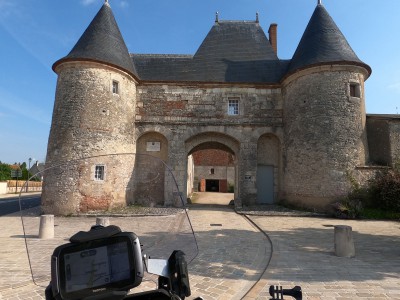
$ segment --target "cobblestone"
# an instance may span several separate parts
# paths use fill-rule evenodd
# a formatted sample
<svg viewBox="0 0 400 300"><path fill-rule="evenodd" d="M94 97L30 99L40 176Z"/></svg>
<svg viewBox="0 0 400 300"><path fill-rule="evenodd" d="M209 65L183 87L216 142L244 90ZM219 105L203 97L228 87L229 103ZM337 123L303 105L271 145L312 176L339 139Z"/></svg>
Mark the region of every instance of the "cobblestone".
<svg viewBox="0 0 400 300"><path fill-rule="evenodd" d="M298 284L303 288L304 299L314 300L365 299L400 299L400 223L383 221L355 221L303 216L299 217L297 212L287 212L283 216L279 209L268 212L264 209L254 209L252 214L249 209L245 212L253 222L266 233L272 242L272 247L267 237L245 218L226 206L190 206L189 213L199 245L199 253L189 266L192 295L189 299L200 296L206 299L269 299L268 287L272 284L279 284L288 289ZM44 288L33 285L31 280L28 261L25 250L21 221L17 214L0 217L0 299L44 299ZM356 250L356 258L339 258L334 255L333 225L352 225ZM141 216L139 221L128 226L135 231L141 236L143 226L158 233L161 220L170 225L163 228L165 237L176 226L172 216ZM89 217L74 229L70 218L64 218L56 222L56 230L68 225L71 230L86 230L89 224L94 224L95 219ZM38 220L33 219L26 224L29 238L33 241ZM150 280L142 283L139 290L154 289L156 284ZM142 241L162 244L162 240L155 240L145 236ZM35 255L43 256L42 261L48 261L47 257L40 252ZM124 218L118 218L119 224L124 225ZM264 271L271 256L271 260L266 271Z"/></svg>

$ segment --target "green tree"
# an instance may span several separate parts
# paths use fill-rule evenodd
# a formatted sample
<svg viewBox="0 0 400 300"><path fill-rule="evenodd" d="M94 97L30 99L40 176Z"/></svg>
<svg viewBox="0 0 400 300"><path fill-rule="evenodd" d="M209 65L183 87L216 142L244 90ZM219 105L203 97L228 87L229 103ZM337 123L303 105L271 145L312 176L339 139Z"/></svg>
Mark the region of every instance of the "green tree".
<svg viewBox="0 0 400 300"><path fill-rule="evenodd" d="M11 178L11 168L9 164L1 163L1 160L0 162L0 181L10 180Z"/></svg>

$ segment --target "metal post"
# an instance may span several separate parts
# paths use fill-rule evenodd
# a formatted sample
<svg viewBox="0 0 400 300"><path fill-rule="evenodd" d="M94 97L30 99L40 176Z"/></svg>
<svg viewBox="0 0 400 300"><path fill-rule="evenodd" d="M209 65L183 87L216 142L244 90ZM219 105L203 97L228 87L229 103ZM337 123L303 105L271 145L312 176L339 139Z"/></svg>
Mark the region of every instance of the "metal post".
<svg viewBox="0 0 400 300"><path fill-rule="evenodd" d="M26 192L29 192L29 186L30 172L30 166L32 159L33 158L29 158L28 160L29 164L28 171L28 175L27 188Z"/></svg>

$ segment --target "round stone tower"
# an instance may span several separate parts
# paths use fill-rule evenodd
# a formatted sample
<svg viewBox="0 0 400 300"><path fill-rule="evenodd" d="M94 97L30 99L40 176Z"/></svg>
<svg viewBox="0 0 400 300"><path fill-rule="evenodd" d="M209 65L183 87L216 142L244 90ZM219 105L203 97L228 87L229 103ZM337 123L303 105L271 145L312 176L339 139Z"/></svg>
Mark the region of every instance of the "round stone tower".
<svg viewBox="0 0 400 300"><path fill-rule="evenodd" d="M368 159L364 91L364 82L370 75L372 69L358 58L324 7L319 1L289 66L288 74L284 78L282 86L284 101L284 172L285 200L296 205L326 209L329 203L341 196L347 194L351 187L351 173L355 167L364 165Z"/></svg>
<svg viewBox="0 0 400 300"><path fill-rule="evenodd" d="M56 94L47 152L46 167L68 161L91 156L115 153L134 152L135 148L134 133L135 106L136 96L136 71L109 4L106 1L79 40L67 56L59 60L53 65L53 69L58 75ZM62 214L69 214L92 209L106 209L116 205L122 205L126 203L125 195L112 194L118 187L105 188L106 182L101 183L103 190L108 190L106 194L97 195L92 190L98 189L99 185L98 179L94 173L98 167L111 176L112 169L127 174L132 174L134 161L125 157L106 157L102 156L87 162L80 162L81 173L87 178L50 170L44 176L45 182L42 200L42 207L45 213ZM119 176L127 179L117 179L116 185L122 185L122 191L129 180L129 176ZM84 180L86 185L85 192L79 187ZM111 163L113 167L107 168Z"/></svg>

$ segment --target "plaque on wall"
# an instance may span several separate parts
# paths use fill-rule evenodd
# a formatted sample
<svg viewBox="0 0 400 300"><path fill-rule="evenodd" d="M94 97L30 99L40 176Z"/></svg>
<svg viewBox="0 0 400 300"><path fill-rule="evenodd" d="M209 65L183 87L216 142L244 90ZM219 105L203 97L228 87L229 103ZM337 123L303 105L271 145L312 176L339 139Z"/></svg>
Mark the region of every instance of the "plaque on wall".
<svg viewBox="0 0 400 300"><path fill-rule="evenodd" d="M149 152L159 152L160 150L161 145L160 144L162 143L158 142L147 142L147 144L146 151Z"/></svg>

